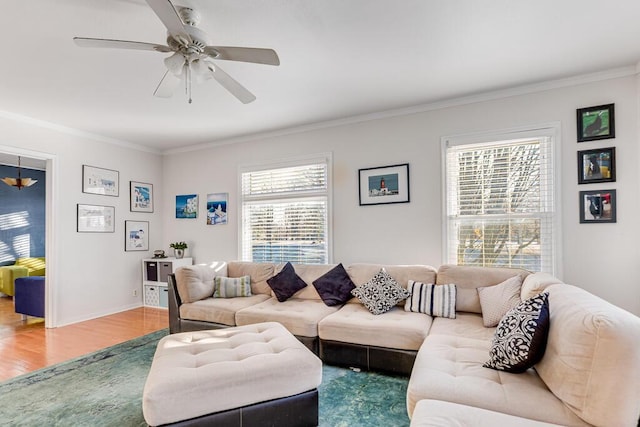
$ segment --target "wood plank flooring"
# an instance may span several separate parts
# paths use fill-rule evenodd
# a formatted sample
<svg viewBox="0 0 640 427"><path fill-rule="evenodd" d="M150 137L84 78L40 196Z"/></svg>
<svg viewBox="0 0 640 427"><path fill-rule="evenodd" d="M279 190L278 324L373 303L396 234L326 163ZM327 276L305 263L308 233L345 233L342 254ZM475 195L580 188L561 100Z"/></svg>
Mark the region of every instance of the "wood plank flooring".
<svg viewBox="0 0 640 427"><path fill-rule="evenodd" d="M13 298L8 297L0 297L0 382L14 377L58 363L168 327L168 314L166 309L160 309L143 307L91 320L57 328L44 328L44 320L30 317L25 321L21 320L21 315L14 312Z"/></svg>

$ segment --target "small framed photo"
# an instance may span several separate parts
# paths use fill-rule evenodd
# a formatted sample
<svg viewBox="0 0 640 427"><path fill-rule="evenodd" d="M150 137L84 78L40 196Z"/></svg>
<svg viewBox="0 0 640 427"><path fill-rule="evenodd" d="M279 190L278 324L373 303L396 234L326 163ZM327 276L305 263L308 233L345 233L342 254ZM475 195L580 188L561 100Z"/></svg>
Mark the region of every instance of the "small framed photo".
<svg viewBox="0 0 640 427"><path fill-rule="evenodd" d="M616 182L615 147L609 147L607 148L596 149L590 150L578 151L578 184L583 184L605 182Z"/></svg>
<svg viewBox="0 0 640 427"><path fill-rule="evenodd" d="M133 181L130 181L130 212L153 212L153 185L151 184Z"/></svg>
<svg viewBox="0 0 640 427"><path fill-rule="evenodd" d="M83 165L83 182L82 191L86 193L110 196L119 197L119 172L114 170L106 169L87 165Z"/></svg>
<svg viewBox="0 0 640 427"><path fill-rule="evenodd" d="M577 110L577 130L578 142L583 142L597 140L615 138L614 104L607 104L598 106L583 108Z"/></svg>
<svg viewBox="0 0 640 427"><path fill-rule="evenodd" d="M125 251L149 251L149 221L133 221L127 220L125 223Z"/></svg>
<svg viewBox="0 0 640 427"><path fill-rule="evenodd" d="M198 195L194 194L189 195L176 195L176 218L183 218L192 219L197 218L198 204Z"/></svg>
<svg viewBox="0 0 640 427"><path fill-rule="evenodd" d="M401 203L408 203L410 200L409 187L409 163L403 164L362 169L359 169L359 206L370 205Z"/></svg>
<svg viewBox="0 0 640 427"><path fill-rule="evenodd" d="M207 225L218 225L227 224L227 211L228 193L213 193L207 195Z"/></svg>
<svg viewBox="0 0 640 427"><path fill-rule="evenodd" d="M90 233L110 233L115 232L115 207L111 206L81 204L77 204L77 232Z"/></svg>
<svg viewBox="0 0 640 427"><path fill-rule="evenodd" d="M580 191L580 223L616 223L616 190L596 190L594 191Z"/></svg>

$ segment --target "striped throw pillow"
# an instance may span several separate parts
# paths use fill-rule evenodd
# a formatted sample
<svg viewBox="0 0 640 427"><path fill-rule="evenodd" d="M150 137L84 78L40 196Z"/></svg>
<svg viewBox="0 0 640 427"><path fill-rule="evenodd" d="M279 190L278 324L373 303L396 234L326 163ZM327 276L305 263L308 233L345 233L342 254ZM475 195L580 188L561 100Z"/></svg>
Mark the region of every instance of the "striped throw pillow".
<svg viewBox="0 0 640 427"><path fill-rule="evenodd" d="M230 298L251 296L250 276L246 275L238 278L231 278L219 276L214 277L214 287L213 298Z"/></svg>
<svg viewBox="0 0 640 427"><path fill-rule="evenodd" d="M456 288L455 284L438 285L421 283L409 279L407 289L411 292L411 296L405 301L405 311L424 313L436 317L443 317L455 319L456 315L455 309L456 305Z"/></svg>

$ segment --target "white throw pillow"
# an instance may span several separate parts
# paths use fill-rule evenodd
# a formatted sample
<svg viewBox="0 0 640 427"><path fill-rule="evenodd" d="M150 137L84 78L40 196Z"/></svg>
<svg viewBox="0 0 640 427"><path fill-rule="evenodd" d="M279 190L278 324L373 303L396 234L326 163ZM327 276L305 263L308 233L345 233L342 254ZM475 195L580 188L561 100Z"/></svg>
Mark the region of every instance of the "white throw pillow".
<svg viewBox="0 0 640 427"><path fill-rule="evenodd" d="M432 284L426 284L409 280L408 283L408 289L411 295L405 302L405 311L424 313L436 317L443 317L455 319L456 315L455 311L457 290L455 284L436 285Z"/></svg>
<svg viewBox="0 0 640 427"><path fill-rule="evenodd" d="M496 327L500 321L508 311L517 306L521 301L520 296L523 277L519 275L510 278L497 285L477 288L481 306L483 319L483 323L485 327Z"/></svg>

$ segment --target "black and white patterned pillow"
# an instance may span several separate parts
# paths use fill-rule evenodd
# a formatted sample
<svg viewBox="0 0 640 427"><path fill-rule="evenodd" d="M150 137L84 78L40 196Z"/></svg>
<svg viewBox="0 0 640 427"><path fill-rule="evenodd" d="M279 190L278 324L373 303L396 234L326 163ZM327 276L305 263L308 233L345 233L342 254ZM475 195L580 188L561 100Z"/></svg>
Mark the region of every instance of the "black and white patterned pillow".
<svg viewBox="0 0 640 427"><path fill-rule="evenodd" d="M506 313L497 326L490 351L490 360L483 365L485 367L513 373L522 373L540 361L545 352L549 328L549 312L548 293L542 293L523 302Z"/></svg>
<svg viewBox="0 0 640 427"><path fill-rule="evenodd" d="M384 267L366 283L352 290L351 294L356 297L366 306L369 311L375 315L381 314L387 312L397 304L410 296L410 292L400 286L395 279L386 272Z"/></svg>

